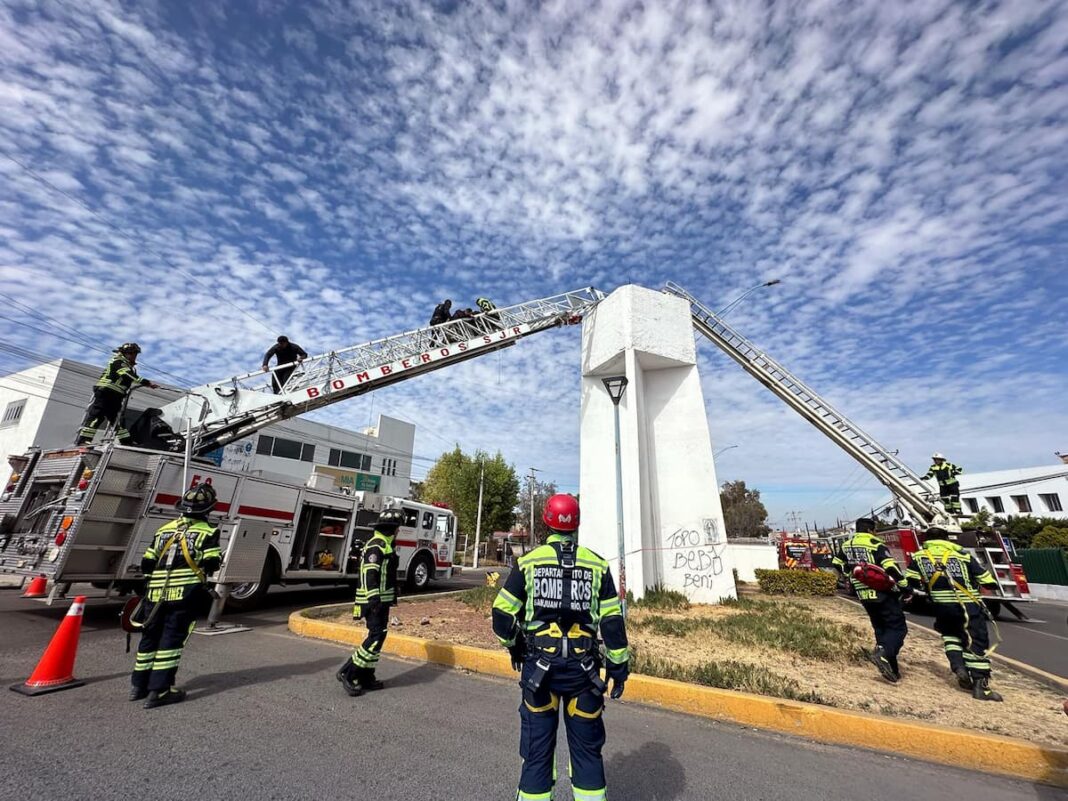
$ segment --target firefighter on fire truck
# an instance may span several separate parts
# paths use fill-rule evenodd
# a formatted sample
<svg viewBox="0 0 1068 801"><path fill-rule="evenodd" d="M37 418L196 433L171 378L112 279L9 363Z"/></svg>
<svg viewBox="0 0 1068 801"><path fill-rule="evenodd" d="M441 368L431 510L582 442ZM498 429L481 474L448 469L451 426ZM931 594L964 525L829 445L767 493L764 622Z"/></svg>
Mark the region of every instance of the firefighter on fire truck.
<svg viewBox="0 0 1068 801"><path fill-rule="evenodd" d="M611 698L621 698L629 672L629 652L621 605L607 562L593 551L576 544L580 510L576 497L560 493L547 499L542 518L551 533L546 543L520 558L495 599L492 615L494 633L511 654L513 668L520 671L522 692L520 750L523 762L516 799L548 799L555 783L555 748L559 711L562 705L570 755L571 780L576 801L605 800L606 784L602 756L605 734L603 718L605 683L601 678L598 627L605 640L608 678L612 683Z"/></svg>
<svg viewBox="0 0 1068 801"><path fill-rule="evenodd" d="M397 530L404 523L405 515L401 509L386 509L380 514L372 536L363 547L360 559L360 586L356 594L353 617L366 620L367 635L362 643L338 670L336 677L350 696L357 697L364 692L383 689L384 683L376 679L375 672L388 631L389 611L397 602L397 581L398 559L394 546Z"/></svg>
<svg viewBox="0 0 1068 801"><path fill-rule="evenodd" d="M124 343L113 352L110 360L93 388L93 398L85 413L82 425L77 434L75 444L80 445L92 442L99 428L106 423L116 427L116 439L121 443L129 443L130 436L121 418L127 397L134 388L142 386L158 388L157 384L139 376L136 370L136 362L142 348L136 343Z"/></svg>

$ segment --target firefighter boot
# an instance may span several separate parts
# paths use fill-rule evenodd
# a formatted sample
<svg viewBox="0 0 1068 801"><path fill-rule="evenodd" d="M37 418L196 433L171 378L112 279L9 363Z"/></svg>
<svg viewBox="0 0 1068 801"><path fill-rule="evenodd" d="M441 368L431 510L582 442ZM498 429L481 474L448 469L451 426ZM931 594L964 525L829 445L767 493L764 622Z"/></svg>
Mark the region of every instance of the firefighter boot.
<svg viewBox="0 0 1068 801"><path fill-rule="evenodd" d="M376 679L375 674L375 670L370 668L364 668L359 670L358 676L361 687L367 691L383 690L385 686L384 682Z"/></svg>
<svg viewBox="0 0 1068 801"><path fill-rule="evenodd" d="M341 682L347 694L353 697L357 697L363 694L363 690L359 683L356 682L356 668L349 657L339 669L336 674L337 681Z"/></svg>
<svg viewBox="0 0 1068 801"><path fill-rule="evenodd" d="M989 688L989 677L976 677L974 681L974 685L972 694L975 699L980 700L1001 702L1003 699L1001 695Z"/></svg>
<svg viewBox="0 0 1068 801"><path fill-rule="evenodd" d="M885 648L880 645L873 650L869 656L870 661L876 666L882 676L888 681L895 684L900 678L893 668L886 656Z"/></svg>
<svg viewBox="0 0 1068 801"><path fill-rule="evenodd" d="M128 698L129 701L133 702L145 699L149 693L147 689L138 687L131 687Z"/></svg>
<svg viewBox="0 0 1068 801"><path fill-rule="evenodd" d="M972 690L974 686L974 681L972 677L965 668L957 668L954 672L960 687L965 690Z"/></svg>
<svg viewBox="0 0 1068 801"><path fill-rule="evenodd" d="M171 687L167 690L162 692L154 691L149 692L148 697L143 706L146 709L152 709L161 706L180 703L185 699L186 695L185 691Z"/></svg>

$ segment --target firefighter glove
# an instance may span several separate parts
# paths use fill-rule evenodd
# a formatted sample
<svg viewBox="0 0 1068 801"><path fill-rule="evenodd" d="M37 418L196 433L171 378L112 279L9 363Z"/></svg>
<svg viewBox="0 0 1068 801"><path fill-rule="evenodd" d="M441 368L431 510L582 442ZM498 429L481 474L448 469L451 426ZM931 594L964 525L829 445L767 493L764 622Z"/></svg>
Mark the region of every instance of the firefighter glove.
<svg viewBox="0 0 1068 801"><path fill-rule="evenodd" d="M625 662L621 664L608 663L606 670L607 677L612 683L612 688L609 696L613 699L619 699L623 695L625 687L625 683L629 677L629 663Z"/></svg>
<svg viewBox="0 0 1068 801"><path fill-rule="evenodd" d="M513 645L508 647L508 651L511 658L511 663L513 670L521 671L525 657L525 641L522 635L518 635Z"/></svg>

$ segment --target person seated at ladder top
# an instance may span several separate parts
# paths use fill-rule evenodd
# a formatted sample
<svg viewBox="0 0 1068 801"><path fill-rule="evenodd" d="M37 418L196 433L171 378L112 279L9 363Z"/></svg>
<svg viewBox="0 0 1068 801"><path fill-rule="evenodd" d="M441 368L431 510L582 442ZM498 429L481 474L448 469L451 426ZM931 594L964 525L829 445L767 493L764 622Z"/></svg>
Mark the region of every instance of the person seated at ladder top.
<svg viewBox="0 0 1068 801"><path fill-rule="evenodd" d="M488 297L478 297L475 304L480 308L480 313L488 321L497 327L501 326L500 315L495 313L497 308L493 302Z"/></svg>
<svg viewBox="0 0 1068 801"><path fill-rule="evenodd" d="M262 368L265 372L269 370L269 362L272 357L276 357L276 367L272 379L273 394L280 394L298 364L309 356L298 344L290 342L286 336L279 336L275 345L270 348L263 357Z"/></svg>

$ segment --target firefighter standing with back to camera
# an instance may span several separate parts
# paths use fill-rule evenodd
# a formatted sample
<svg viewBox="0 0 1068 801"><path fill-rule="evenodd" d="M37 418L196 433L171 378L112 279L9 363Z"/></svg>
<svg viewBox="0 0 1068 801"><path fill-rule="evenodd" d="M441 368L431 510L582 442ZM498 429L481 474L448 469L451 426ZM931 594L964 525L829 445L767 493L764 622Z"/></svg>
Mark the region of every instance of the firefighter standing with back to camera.
<svg viewBox="0 0 1068 801"><path fill-rule="evenodd" d="M380 514L372 536L363 547L360 562L360 586L356 594L353 615L354 619L364 618L367 625L367 635L362 643L338 670L336 676L350 696L357 697L366 691L383 689L384 683L376 679L375 672L388 631L389 611L397 602L397 579L398 559L395 549L395 539L398 527L404 522L404 512L399 509L387 509Z"/></svg>
<svg viewBox="0 0 1068 801"><path fill-rule="evenodd" d="M856 533L841 543L840 550L832 559L833 566L848 579L869 617L875 634L876 645L869 657L884 678L895 684L900 678L898 656L908 632L902 604L910 595L906 578L892 557L884 542L874 535L875 521L870 518L858 518L856 522Z"/></svg>
<svg viewBox="0 0 1068 801"><path fill-rule="evenodd" d="M146 699L145 709L181 702L185 697L185 692L173 686L182 652L207 595L204 586L207 577L219 567L221 560L218 528L206 519L218 500L212 485L204 483L187 490L176 505L183 516L160 527L142 558L141 569L147 578L142 633L131 678L130 701Z"/></svg>
<svg viewBox="0 0 1068 801"><path fill-rule="evenodd" d="M606 644L607 676L612 682L611 698L621 698L629 672L629 651L621 605L607 562L596 553L576 544L579 521L579 503L572 495L558 494L547 499L542 518L551 532L545 544L520 557L497 596L492 615L494 632L511 654L513 667L521 672L522 701L519 709L521 721L520 750L523 762L516 799L551 799L556 776L555 751L560 706L564 706L564 720L571 758L569 768L575 801L598 801L607 798L602 752L606 737L603 718L605 683L601 678L598 626Z"/></svg>
<svg viewBox="0 0 1068 801"><path fill-rule="evenodd" d="M980 595L979 586L997 587L997 581L987 569L977 564L976 559L959 545L946 539L947 531L933 526L926 532L923 547L912 554L912 561L906 573L908 580L927 593L935 609L934 629L942 636L945 652L951 668L962 689L971 690L975 700L1002 701L1002 696L990 688L991 667L989 656L991 650L986 618L989 614Z"/></svg>

